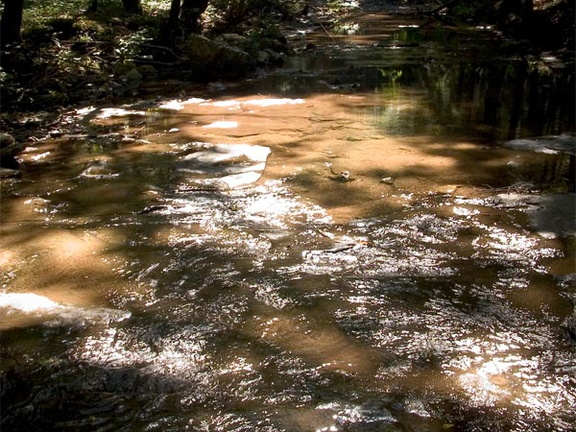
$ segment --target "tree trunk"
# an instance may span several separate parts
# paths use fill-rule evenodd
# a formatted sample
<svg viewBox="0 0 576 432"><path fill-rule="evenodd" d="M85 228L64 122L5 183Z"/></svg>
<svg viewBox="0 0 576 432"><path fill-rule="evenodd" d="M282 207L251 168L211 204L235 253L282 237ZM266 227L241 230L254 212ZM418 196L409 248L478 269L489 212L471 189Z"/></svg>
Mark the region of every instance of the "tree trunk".
<svg viewBox="0 0 576 432"><path fill-rule="evenodd" d="M531 16L533 15L534 9L534 0L524 0L523 3L523 11L524 19L530 20Z"/></svg>
<svg viewBox="0 0 576 432"><path fill-rule="evenodd" d="M532 28L534 24L534 0L523 0L523 6L521 19L522 19L523 30L526 35L530 35L530 34L534 29Z"/></svg>
<svg viewBox="0 0 576 432"><path fill-rule="evenodd" d="M180 9L180 4L181 0L171 0L171 4L168 23L167 37L170 44L174 42L175 38L180 26L179 23Z"/></svg>
<svg viewBox="0 0 576 432"><path fill-rule="evenodd" d="M22 17L24 0L4 0L4 8L0 22L0 45L4 47L10 44L20 42L21 40L21 33Z"/></svg>
<svg viewBox="0 0 576 432"><path fill-rule="evenodd" d="M518 138L517 133L520 127L522 114L525 104L525 96L528 85L527 81L528 79L528 62L524 62L518 66L518 75L513 84L514 88L512 93L514 98L512 102L509 120L507 139L512 140Z"/></svg>
<svg viewBox="0 0 576 432"><path fill-rule="evenodd" d="M180 19L183 27L186 32L197 32L199 27L198 22L200 16L204 13L207 8L209 1L207 0L182 0Z"/></svg>
<svg viewBox="0 0 576 432"><path fill-rule="evenodd" d="M97 11L98 9L98 0L91 0L89 8L88 7L87 12L92 12L92 13Z"/></svg>

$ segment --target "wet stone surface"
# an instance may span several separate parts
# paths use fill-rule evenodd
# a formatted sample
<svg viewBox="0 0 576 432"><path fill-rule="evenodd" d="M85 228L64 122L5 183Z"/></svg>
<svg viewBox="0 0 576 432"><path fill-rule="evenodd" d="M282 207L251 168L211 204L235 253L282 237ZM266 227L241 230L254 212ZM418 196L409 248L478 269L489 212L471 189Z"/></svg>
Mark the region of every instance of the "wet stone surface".
<svg viewBox="0 0 576 432"><path fill-rule="evenodd" d="M361 17L348 35L307 34L316 52L305 50L286 69L243 85L191 97L138 102L129 106L77 109L87 135L42 141L24 151L21 177L2 181L2 237L0 282L2 429L24 431L572 431L576 396L574 193L569 190L570 154L536 154L503 147L513 129L522 131L519 137L559 135L575 125L560 97L564 71L546 89L550 109L533 124L534 107L515 108L516 98L507 92L509 80L526 95L546 77L527 74L524 65L498 51L479 58L478 47L493 46L494 35L472 30L456 35L463 44L446 45L445 28L435 40L421 23L383 16ZM491 96L499 100L500 114L490 119ZM462 47L475 51L474 59L453 54ZM248 173L240 182L222 184L220 179Z"/></svg>

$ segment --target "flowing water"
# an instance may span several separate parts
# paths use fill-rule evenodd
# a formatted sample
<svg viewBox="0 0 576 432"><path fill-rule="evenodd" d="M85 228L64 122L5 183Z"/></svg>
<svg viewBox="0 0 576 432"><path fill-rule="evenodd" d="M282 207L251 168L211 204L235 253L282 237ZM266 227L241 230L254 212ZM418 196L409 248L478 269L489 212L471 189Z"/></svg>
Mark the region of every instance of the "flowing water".
<svg viewBox="0 0 576 432"><path fill-rule="evenodd" d="M239 84L215 84L174 99L156 98L117 107L82 107L70 113L68 129L79 133L37 142L23 154L23 173L19 179L3 180L0 312L2 316L2 431L573 431L576 418L574 195L569 177L574 155L558 152L535 153L502 145L508 139L574 132L574 72L553 56L538 60L520 54L490 29L455 29L388 15L361 15L336 31L300 28L289 35L300 51L283 69Z"/></svg>

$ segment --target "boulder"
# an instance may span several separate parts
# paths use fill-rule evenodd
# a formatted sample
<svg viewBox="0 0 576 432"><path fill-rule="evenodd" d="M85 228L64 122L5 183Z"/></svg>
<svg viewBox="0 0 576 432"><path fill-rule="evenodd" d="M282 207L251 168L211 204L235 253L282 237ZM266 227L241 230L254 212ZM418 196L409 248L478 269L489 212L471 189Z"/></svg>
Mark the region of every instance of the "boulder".
<svg viewBox="0 0 576 432"><path fill-rule="evenodd" d="M0 167L0 179L17 177L20 175L20 171L16 169L12 169Z"/></svg>
<svg viewBox="0 0 576 432"><path fill-rule="evenodd" d="M9 169L14 170L18 169L19 163L15 158L15 156L22 152L26 146L23 144L19 143L10 135L6 133L0 133L0 167Z"/></svg>
<svg viewBox="0 0 576 432"><path fill-rule="evenodd" d="M515 150L522 150L548 154L567 154L572 156L576 156L576 135L569 133L564 133L560 135L546 136L511 140L506 142L505 142L504 146Z"/></svg>
<svg viewBox="0 0 576 432"><path fill-rule="evenodd" d="M576 191L576 135L573 133L564 133L560 135L538 137L532 138L511 140L504 143L504 146L515 150L528 151L546 154L564 154L569 156L569 162L567 176L568 185L570 192Z"/></svg>
<svg viewBox="0 0 576 432"><path fill-rule="evenodd" d="M193 34L188 37L184 46L184 52L189 61L189 67L194 71L199 74L207 77L216 75L227 77L237 77L243 75L256 67L256 61L251 55L239 48L224 43L211 40L201 35Z"/></svg>
<svg viewBox="0 0 576 432"><path fill-rule="evenodd" d="M271 151L269 147L244 144L207 144L200 150L185 156L176 166L177 170L187 175L192 185L222 189L236 189L251 186L260 179L266 167L267 159Z"/></svg>
<svg viewBox="0 0 576 432"><path fill-rule="evenodd" d="M215 41L219 43L228 45L236 47L242 49L246 49L250 47L251 43L250 39L246 36L235 33L224 33L216 38Z"/></svg>

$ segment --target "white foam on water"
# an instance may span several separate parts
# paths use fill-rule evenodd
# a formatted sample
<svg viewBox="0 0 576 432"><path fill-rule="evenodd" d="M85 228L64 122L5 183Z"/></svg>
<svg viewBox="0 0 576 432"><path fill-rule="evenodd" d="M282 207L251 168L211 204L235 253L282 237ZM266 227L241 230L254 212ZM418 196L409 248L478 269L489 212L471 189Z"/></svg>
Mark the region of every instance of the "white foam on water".
<svg viewBox="0 0 576 432"><path fill-rule="evenodd" d="M72 326L84 326L92 324L108 324L112 322L118 322L127 319L131 316L131 312L114 309L104 308L85 308L58 303L38 294L30 293L0 293L0 315L6 318L23 316L35 318L49 326L69 325Z"/></svg>
<svg viewBox="0 0 576 432"><path fill-rule="evenodd" d="M59 304L51 300L46 297L31 293L0 293L0 310L4 309L5 312L16 311L24 313L31 313L41 311L52 311L61 307Z"/></svg>

